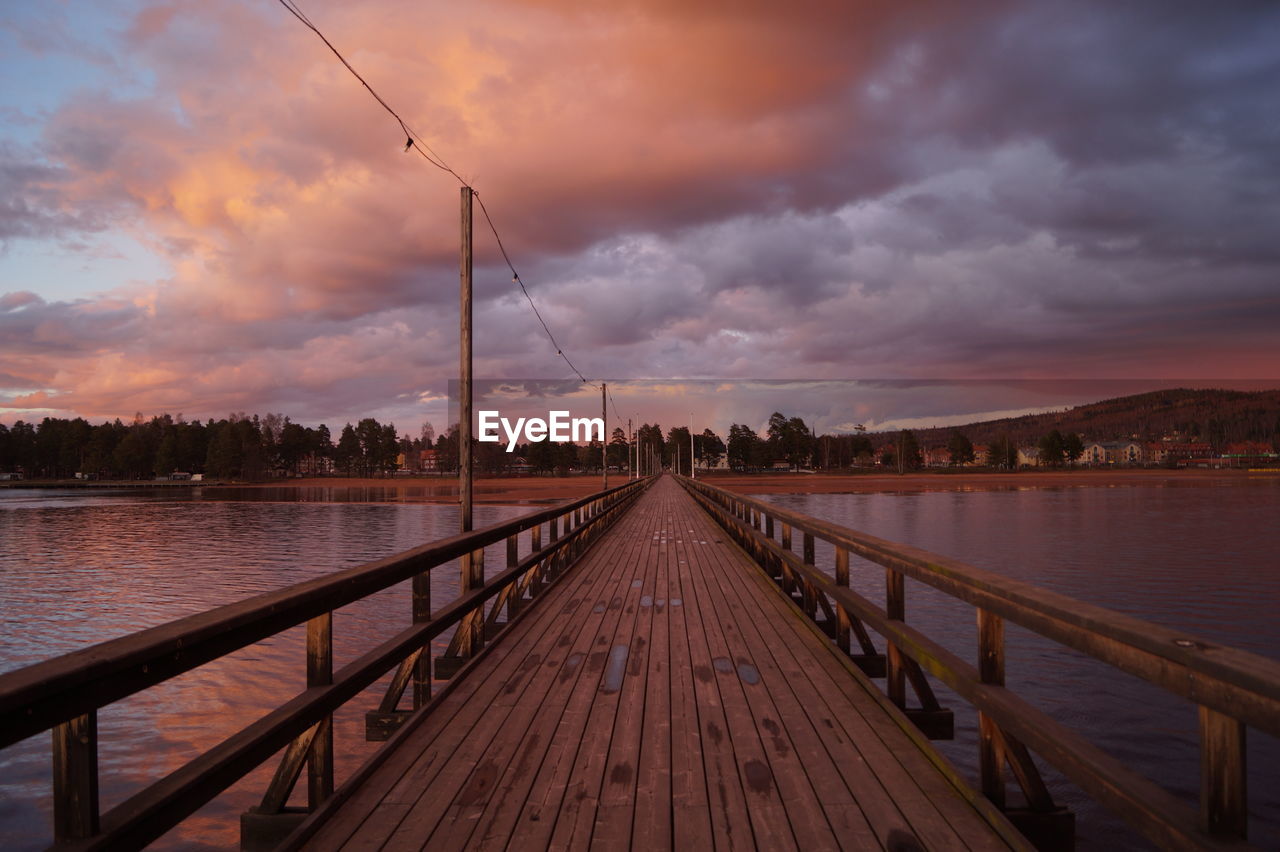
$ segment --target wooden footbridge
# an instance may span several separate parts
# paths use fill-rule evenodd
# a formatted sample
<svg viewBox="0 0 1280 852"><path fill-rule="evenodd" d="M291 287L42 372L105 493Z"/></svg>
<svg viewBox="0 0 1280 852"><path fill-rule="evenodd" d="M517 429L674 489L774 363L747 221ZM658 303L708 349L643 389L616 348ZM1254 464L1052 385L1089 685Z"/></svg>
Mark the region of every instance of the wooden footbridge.
<svg viewBox="0 0 1280 852"><path fill-rule="evenodd" d="M1073 816L1053 801L1031 755L1052 765L1163 848L1239 848L1246 845L1245 732L1249 726L1280 736L1280 665L1069 599L913 548L883 541L687 479L645 480L139 633L0 677L0 748L51 728L56 848L115 849L144 847L282 748L284 754L260 805L242 818L242 844L262 849L919 849L1070 848ZM304 622L307 626L307 688L227 740L104 814L98 812L97 709ZM1026 703L1003 686L1005 619L1163 687L1199 706L1203 781L1200 804L1183 802ZM401 582L413 585L405 630L334 672L332 610ZM975 607L979 639L969 664L905 621L907 579L942 590ZM387 683L380 706L368 709L367 734L386 743L353 775L334 785L332 712L376 683ZM930 682L942 682L979 710L979 777L972 786L928 741L951 735L951 714L936 698ZM429 572L461 562L463 587L457 600L432 608ZM874 570L886 578L883 606L850 589L850 571ZM482 548L506 542L506 563L486 576ZM425 649L451 629L449 653L433 661ZM817 564L815 541L829 542L832 564ZM286 807L295 786L307 807Z"/></svg>

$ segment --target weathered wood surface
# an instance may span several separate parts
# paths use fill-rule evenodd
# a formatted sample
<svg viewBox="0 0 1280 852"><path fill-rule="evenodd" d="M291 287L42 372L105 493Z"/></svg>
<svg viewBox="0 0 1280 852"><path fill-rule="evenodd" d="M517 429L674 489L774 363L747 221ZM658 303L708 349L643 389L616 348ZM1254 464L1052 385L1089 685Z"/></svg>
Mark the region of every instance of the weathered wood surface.
<svg viewBox="0 0 1280 852"><path fill-rule="evenodd" d="M372 770L304 825L292 845L309 849L758 848L779 849L892 848L981 849L1019 847L1023 841L989 803L967 788L899 713L675 484L667 478L657 483L542 601L426 711L407 723Z"/></svg>

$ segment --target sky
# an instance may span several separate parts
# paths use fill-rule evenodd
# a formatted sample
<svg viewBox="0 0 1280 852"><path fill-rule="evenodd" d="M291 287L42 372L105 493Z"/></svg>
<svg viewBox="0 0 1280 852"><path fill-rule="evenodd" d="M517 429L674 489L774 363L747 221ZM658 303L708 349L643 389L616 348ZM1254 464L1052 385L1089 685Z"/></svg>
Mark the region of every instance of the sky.
<svg viewBox="0 0 1280 852"><path fill-rule="evenodd" d="M618 400L621 416L665 420L701 405L717 429L777 408L833 429L1055 407L1106 397L1114 379L1154 386L1278 385L1280 349L1280 6L1261 2L872 2L485 0L468 2L298 0L300 7L432 149L476 189L560 348L588 378L654 391ZM331 426L373 415L415 435L420 421L447 419L448 382L458 371L458 180L405 149L402 130L315 36L275 0L52 0L0 5L0 423L67 415L100 419L166 413L202 418L268 411ZM491 379L572 377L503 264L491 233L476 229L475 375ZM711 405L707 387L738 388L743 394ZM875 395L861 381L912 392Z"/></svg>

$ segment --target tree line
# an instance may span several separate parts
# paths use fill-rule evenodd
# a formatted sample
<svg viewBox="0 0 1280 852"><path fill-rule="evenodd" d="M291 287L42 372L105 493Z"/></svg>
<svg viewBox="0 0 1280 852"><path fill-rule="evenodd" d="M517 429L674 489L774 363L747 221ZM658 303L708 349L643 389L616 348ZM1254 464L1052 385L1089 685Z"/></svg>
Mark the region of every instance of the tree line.
<svg viewBox="0 0 1280 852"><path fill-rule="evenodd" d="M413 442L398 438L394 424L383 425L371 417L343 427L335 444L328 426L306 427L281 414L251 415L235 413L221 420L191 421L165 414L146 419L140 414L127 424L118 419L94 425L83 419L44 418L38 425L19 421L8 427L0 423L0 471L22 471L28 478L67 479L79 476L108 479L134 479L167 476L175 472L200 473L216 479L261 479L273 474L295 474L331 468L364 475L395 469L399 455Z"/></svg>
<svg viewBox="0 0 1280 852"><path fill-rule="evenodd" d="M343 425L335 441L327 425L304 426L281 414L250 415L240 412L219 420L189 421L165 414L146 419L139 413L127 424L118 419L94 425L83 419L45 418L38 424L19 421L10 426L0 425L0 472L20 471L29 478L67 479L77 475L110 479L164 477L179 471L221 479L261 479L270 476L333 472L363 476L385 474L398 468L421 469L424 450L435 450L430 469L444 473L458 469L457 427L439 434L426 422L416 437L398 434L395 425L369 418ZM875 465L904 472L924 467L920 436L912 430L872 436L860 425L853 433L817 436L801 418L773 412L762 435L746 424L732 423L726 440L709 428L691 437L688 425L664 429L659 423L643 423L634 434L641 470L660 467L688 472L690 447L699 466L716 467L724 460L735 470L759 470L774 467L840 469ZM518 445L512 454L499 444L477 443L473 450L477 470L496 475L528 470L535 473L598 472L605 463L618 471L629 470L633 458L624 429L614 428L607 445L537 442ZM935 447L945 442L949 463L958 467L975 461L974 436L988 443L987 465L1014 470L1019 446L1035 445L1042 466L1073 465L1085 451L1079 431L1055 428L1031 436L1021 427L995 431L982 426L920 432ZM1210 420L1208 429L1218 441L1239 434L1268 437L1272 446L1280 446L1280 419L1264 404L1272 395L1219 392L1169 392L1133 398L1128 408L1119 399L1095 405L1113 423L1118 411L1196 405L1207 397L1240 406L1220 420ZM1228 422L1250 428L1219 428L1216 424ZM1044 425L1039 415L1021 419Z"/></svg>

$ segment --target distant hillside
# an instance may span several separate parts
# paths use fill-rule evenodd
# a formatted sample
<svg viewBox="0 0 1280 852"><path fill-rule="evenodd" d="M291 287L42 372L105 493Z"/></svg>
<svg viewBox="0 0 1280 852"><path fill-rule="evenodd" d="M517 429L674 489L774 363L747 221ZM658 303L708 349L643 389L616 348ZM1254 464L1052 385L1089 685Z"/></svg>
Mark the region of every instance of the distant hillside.
<svg viewBox="0 0 1280 852"><path fill-rule="evenodd" d="M957 427L915 430L921 447L943 445L953 429L958 429L975 444L986 444L1000 435L1007 435L1020 444L1033 444L1053 429L1081 434L1086 441L1135 437L1142 440L1154 440L1179 432L1185 440L1208 441L1217 449L1239 441L1262 441L1280 449L1280 390L1253 392L1214 390L1169 389L1102 401L1059 412L980 422Z"/></svg>

